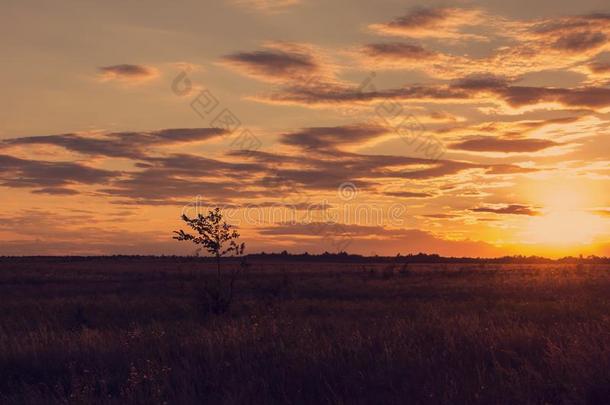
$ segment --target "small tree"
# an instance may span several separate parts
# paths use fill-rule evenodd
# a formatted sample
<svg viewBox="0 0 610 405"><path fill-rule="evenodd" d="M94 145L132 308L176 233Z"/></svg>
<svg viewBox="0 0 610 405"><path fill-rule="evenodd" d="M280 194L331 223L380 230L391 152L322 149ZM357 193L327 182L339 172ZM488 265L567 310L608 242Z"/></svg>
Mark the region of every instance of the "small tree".
<svg viewBox="0 0 610 405"><path fill-rule="evenodd" d="M194 235L186 232L184 230L174 231L176 235L173 238L180 241L191 241L195 244L201 246L216 259L217 271L217 287L211 290L207 285L204 291L209 305L213 312L219 313L227 310L231 303L233 296L233 290L235 281L241 269L246 266L244 262L237 270L231 272L228 287L226 290L223 284L223 278L221 270L221 258L224 256L234 255L238 256L242 255L245 249L245 243L238 244L239 233L229 224L224 221L220 208L216 208L205 216L200 214L195 218L190 218L186 215L182 215L182 220L192 229L198 234Z"/></svg>

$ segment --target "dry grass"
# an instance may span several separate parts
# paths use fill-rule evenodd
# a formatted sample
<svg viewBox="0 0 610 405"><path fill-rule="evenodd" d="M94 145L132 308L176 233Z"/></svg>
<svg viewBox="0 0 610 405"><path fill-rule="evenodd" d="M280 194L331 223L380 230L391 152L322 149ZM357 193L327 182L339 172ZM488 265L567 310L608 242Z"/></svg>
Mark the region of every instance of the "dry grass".
<svg viewBox="0 0 610 405"><path fill-rule="evenodd" d="M0 264L0 403L104 403L171 404L194 403L330 403L335 404L388 403L609 403L610 396L610 271L607 266L512 265L415 265L390 271L387 264L254 264L248 276L240 281L238 301L229 314L222 316L206 315L197 305L197 287L214 269L206 264L177 260L130 260L117 258L100 261L35 260L27 261L3 260Z"/></svg>

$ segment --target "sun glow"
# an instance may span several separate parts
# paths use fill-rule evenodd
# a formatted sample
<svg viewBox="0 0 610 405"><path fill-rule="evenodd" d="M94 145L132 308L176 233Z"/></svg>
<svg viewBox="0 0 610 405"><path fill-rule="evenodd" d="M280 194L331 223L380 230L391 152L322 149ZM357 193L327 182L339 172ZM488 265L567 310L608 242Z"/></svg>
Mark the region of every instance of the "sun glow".
<svg viewBox="0 0 610 405"><path fill-rule="evenodd" d="M524 243L539 244L551 247L560 247L567 248L593 244L595 239L603 230L599 218L587 211L587 194L576 190L556 190L545 195L543 199L543 211L541 215L530 218L526 227L524 235Z"/></svg>

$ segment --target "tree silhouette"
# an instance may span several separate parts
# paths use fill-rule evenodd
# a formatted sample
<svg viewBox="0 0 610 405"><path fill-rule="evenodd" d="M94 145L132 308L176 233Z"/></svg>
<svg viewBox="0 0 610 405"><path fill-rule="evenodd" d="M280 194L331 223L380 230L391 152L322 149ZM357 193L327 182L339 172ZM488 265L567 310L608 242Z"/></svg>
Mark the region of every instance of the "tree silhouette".
<svg viewBox="0 0 610 405"><path fill-rule="evenodd" d="M213 312L218 313L226 312L232 301L235 281L240 273L241 269L247 268L247 263L243 261L238 269L230 273L229 283L227 288L223 285L221 266L221 257L230 255L241 256L245 250L245 243L237 243L240 235L231 225L224 221L219 207L205 215L199 214L194 219L183 214L181 218L196 233L195 235L188 233L183 230L175 231L174 239L181 241L190 241L201 246L216 259L217 273L217 281L216 286L205 285L203 291L207 307Z"/></svg>
<svg viewBox="0 0 610 405"><path fill-rule="evenodd" d="M198 236L187 233L184 230L174 231L177 236L172 237L180 241L191 241L197 245L201 245L211 254L216 258L217 266L217 277L221 277L220 259L224 256L233 254L238 256L244 253L245 247L245 243L238 244L237 241L240 236L236 230L232 229L231 225L223 221L223 216L219 208L216 208L207 215L198 214L196 218L191 219L187 215L183 214L181 218L192 229L197 232Z"/></svg>

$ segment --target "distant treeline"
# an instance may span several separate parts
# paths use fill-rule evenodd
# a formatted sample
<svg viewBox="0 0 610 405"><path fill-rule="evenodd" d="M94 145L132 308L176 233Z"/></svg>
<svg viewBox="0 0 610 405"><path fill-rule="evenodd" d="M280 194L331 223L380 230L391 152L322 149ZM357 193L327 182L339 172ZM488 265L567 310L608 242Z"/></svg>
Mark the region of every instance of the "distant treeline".
<svg viewBox="0 0 610 405"><path fill-rule="evenodd" d="M414 254L390 256L365 256L353 254L349 254L345 252L337 253L330 253L326 252L319 255L312 255L307 253L295 255L286 252L269 254L264 253L248 255L249 258L256 259L269 259L280 260L288 258L295 261L319 261L362 262L366 263L375 262L414 263L514 263L584 263L610 263L610 258L606 257L591 256L583 257L566 257L559 259L553 259L537 256L522 256L522 255L493 258L453 257L444 257L437 254L426 254L422 253Z"/></svg>
<svg viewBox="0 0 610 405"><path fill-rule="evenodd" d="M338 253L308 254L310 253L292 254L284 251L280 253L267 253L249 254L242 258L230 257L221 259L225 261L232 261L246 259L253 262L264 261L324 262L371 263L487 263L509 264L548 263L575 263L606 264L610 263L610 258L597 256L577 257L570 256L559 259L553 259L537 256L507 256L495 258L449 257L444 257L437 254L426 254L422 253L416 254L389 256L365 256L343 252ZM152 256L130 255L111 255L107 256L0 256L0 262L13 262L17 261L64 262L110 261L117 260L189 262L215 260L211 257L193 256L178 256L172 255Z"/></svg>

